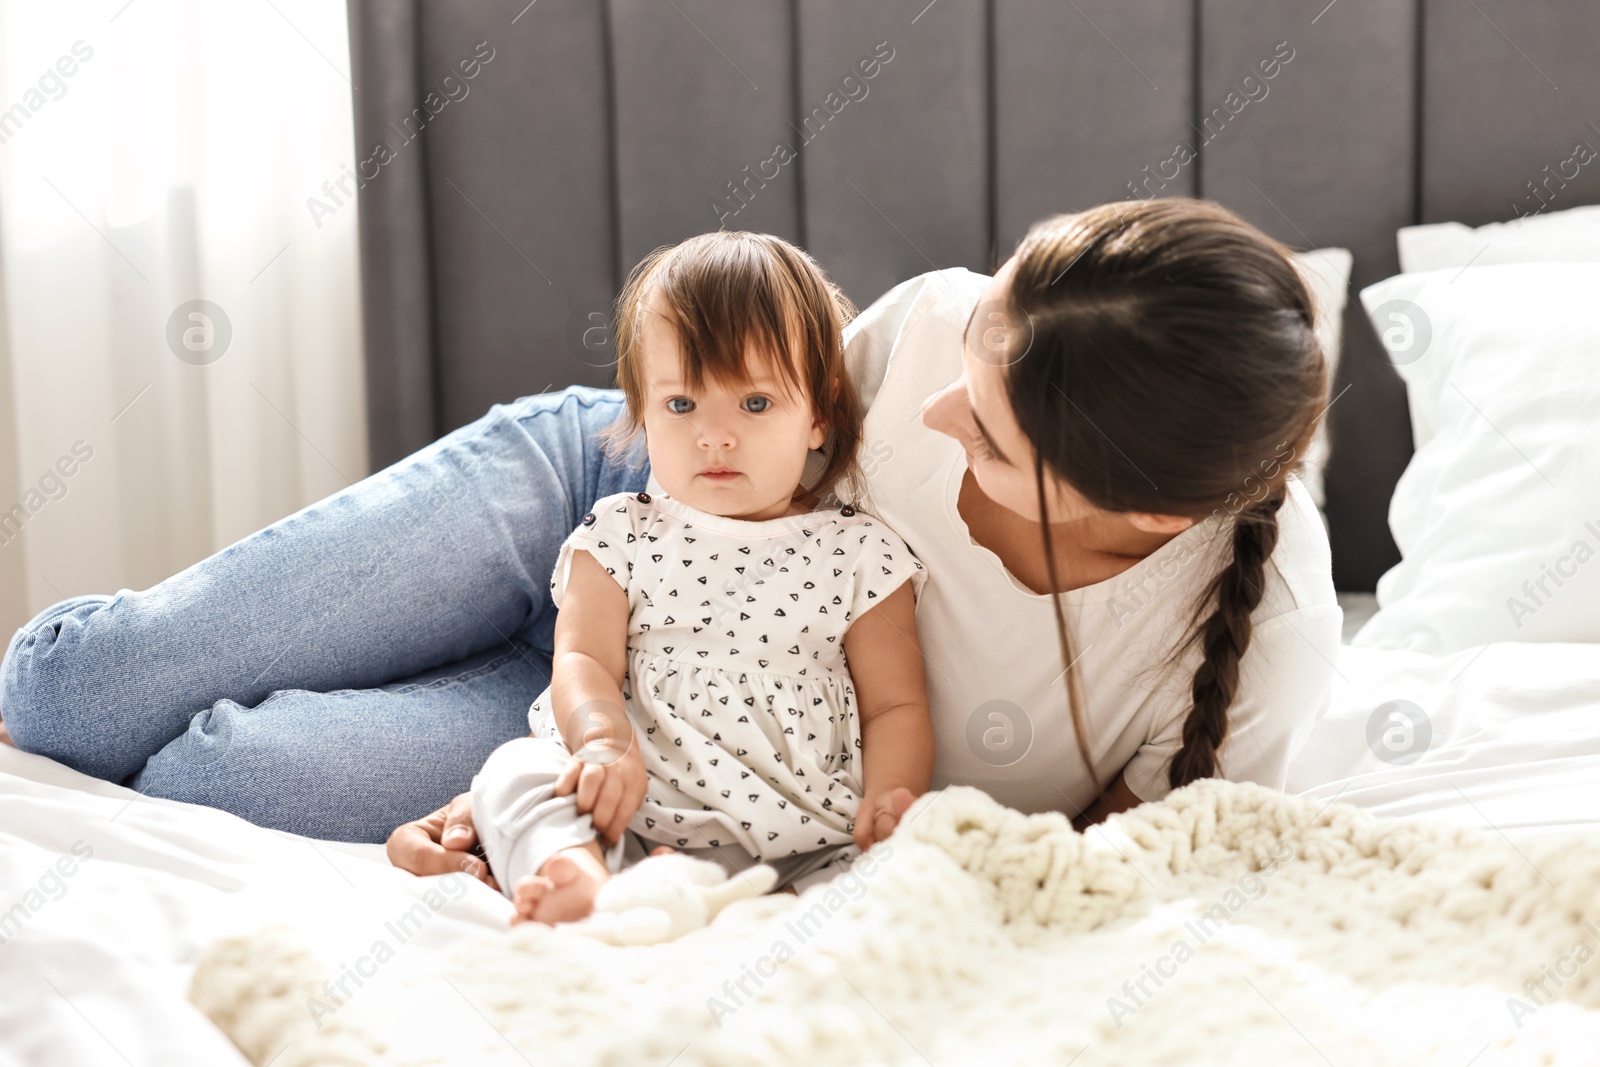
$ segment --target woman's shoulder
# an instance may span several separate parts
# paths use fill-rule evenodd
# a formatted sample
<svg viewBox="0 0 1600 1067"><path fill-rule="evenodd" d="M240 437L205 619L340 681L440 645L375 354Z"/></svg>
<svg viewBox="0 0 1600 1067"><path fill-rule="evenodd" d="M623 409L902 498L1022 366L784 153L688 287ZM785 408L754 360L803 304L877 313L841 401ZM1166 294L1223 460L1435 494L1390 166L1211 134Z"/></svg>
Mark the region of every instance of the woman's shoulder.
<svg viewBox="0 0 1600 1067"><path fill-rule="evenodd" d="M952 267L919 274L895 285L861 311L845 328L847 340L861 329L884 319L893 319L895 311L922 303L944 300L960 300L965 293L981 293L991 280L990 276L975 272L963 267Z"/></svg>
<svg viewBox="0 0 1600 1067"><path fill-rule="evenodd" d="M1263 567L1262 596L1251 616L1256 625L1278 616L1337 605L1331 574L1331 555L1326 529L1319 510L1297 476L1287 480L1285 501L1277 513L1278 534L1274 549ZM1179 537L1184 539L1140 562L1113 583L1114 595L1108 603L1120 627L1135 614L1141 614L1147 591L1174 587L1174 593L1187 595L1201 591L1232 559L1232 521L1220 511ZM1190 560L1204 560L1199 566L1190 566Z"/></svg>
<svg viewBox="0 0 1600 1067"><path fill-rule="evenodd" d="M1336 606L1337 600L1331 573L1331 553L1325 520L1299 477L1291 475L1287 482L1285 500L1278 514L1278 541L1268 562L1268 591L1261 606L1266 612L1258 612L1258 622L1277 614Z"/></svg>
<svg viewBox="0 0 1600 1067"><path fill-rule="evenodd" d="M1334 592L1327 533L1320 513L1298 477L1288 479L1286 500L1278 512L1279 538L1263 574L1263 598L1251 616L1252 634L1239 666L1238 686L1228 713L1228 735L1219 753L1221 777L1283 788L1289 760L1331 697L1343 617ZM1165 780L1167 762L1181 745L1181 732L1190 708L1185 698L1203 653L1197 644L1186 649L1171 683L1178 698L1165 703L1148 725L1151 753L1140 761L1129 781L1142 799L1157 799L1168 791Z"/></svg>
<svg viewBox="0 0 1600 1067"><path fill-rule="evenodd" d="M846 366L861 399L863 410L869 409L884 378L893 353L916 330L947 328L952 323L962 329L973 306L989 283L990 277L961 267L926 272L899 283L867 306L846 327L843 334Z"/></svg>

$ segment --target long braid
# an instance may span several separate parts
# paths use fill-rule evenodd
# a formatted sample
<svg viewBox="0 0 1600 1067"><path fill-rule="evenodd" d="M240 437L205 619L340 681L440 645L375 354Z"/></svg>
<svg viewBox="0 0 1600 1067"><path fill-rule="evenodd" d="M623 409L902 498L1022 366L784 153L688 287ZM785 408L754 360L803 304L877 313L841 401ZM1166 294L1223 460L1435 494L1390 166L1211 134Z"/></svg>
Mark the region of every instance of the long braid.
<svg viewBox="0 0 1600 1067"><path fill-rule="evenodd" d="M1183 746L1168 765L1168 784L1175 789L1201 778L1217 776L1217 754L1228 732L1228 711L1238 690L1240 664L1252 637L1251 615L1262 599L1264 570L1279 538L1277 514L1286 496L1281 487L1257 503L1243 510L1234 518L1232 562L1218 574L1206 599L1215 599L1216 607L1198 633L1205 655L1192 681L1192 707L1182 727Z"/></svg>

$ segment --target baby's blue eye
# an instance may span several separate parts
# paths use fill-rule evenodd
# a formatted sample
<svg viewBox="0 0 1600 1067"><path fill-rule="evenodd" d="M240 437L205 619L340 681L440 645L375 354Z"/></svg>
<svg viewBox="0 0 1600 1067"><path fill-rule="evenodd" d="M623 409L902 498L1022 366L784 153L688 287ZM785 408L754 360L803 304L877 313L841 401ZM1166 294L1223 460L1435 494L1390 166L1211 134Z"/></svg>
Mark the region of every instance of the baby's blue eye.
<svg viewBox="0 0 1600 1067"><path fill-rule="evenodd" d="M679 414L685 414L692 410L694 405L693 401L685 397L673 397L667 401L667 405L670 411ZM688 405L685 407L679 407L675 405L681 404Z"/></svg>
<svg viewBox="0 0 1600 1067"><path fill-rule="evenodd" d="M772 402L768 397L756 395L746 398L745 402L746 410L756 413L762 412L766 410L770 407ZM754 407L750 407L751 402L754 402L760 406Z"/></svg>

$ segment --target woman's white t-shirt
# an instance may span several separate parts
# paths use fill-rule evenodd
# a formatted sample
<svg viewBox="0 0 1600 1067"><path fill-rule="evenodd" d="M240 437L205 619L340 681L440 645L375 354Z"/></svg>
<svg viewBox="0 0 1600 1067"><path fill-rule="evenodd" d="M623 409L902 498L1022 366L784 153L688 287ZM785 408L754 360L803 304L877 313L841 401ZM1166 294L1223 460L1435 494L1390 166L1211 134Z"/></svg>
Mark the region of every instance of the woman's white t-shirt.
<svg viewBox="0 0 1600 1067"><path fill-rule="evenodd" d="M921 404L961 375L961 333L990 279L960 268L923 274L895 287L863 311L845 331L847 360L867 413L861 460L870 488L866 506L905 540L929 574L916 612L937 749L932 788L968 784L1023 812L1061 811L1074 816L1098 795L1080 757L1069 710L1051 597L1032 592L1011 575L993 552L973 542L955 504L967 460L959 443L921 423ZM1232 556L1227 519L1213 518L1193 526L1115 578L1060 594L1079 679L1088 754L1103 785L1123 772L1130 788L1144 801L1167 794L1167 766L1179 748L1200 649L1183 643L1197 597ZM1330 699L1342 618L1332 585L1329 546L1320 515L1299 479L1292 479L1279 517L1279 541L1265 568L1266 589L1257 609L1219 761L1221 776L1283 788L1289 761Z"/></svg>

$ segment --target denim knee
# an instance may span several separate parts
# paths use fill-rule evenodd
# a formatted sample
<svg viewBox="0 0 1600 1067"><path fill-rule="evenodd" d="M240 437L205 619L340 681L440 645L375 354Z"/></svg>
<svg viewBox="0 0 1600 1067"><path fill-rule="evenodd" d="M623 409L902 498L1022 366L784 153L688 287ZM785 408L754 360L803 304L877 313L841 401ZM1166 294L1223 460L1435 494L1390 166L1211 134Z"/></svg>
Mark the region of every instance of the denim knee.
<svg viewBox="0 0 1600 1067"><path fill-rule="evenodd" d="M552 462L560 465L563 452L571 448L581 468L581 483L573 483L573 489L583 498L577 502L579 514L598 498L618 492L633 492L645 489L650 473L648 457L640 441L635 441L619 455L609 455L600 442L600 432L627 414L626 397L620 389L573 385L558 391L521 398L510 405L518 421L539 443ZM553 415L571 417L574 422L541 431L541 418ZM572 441L566 430L570 427L578 432L579 441Z"/></svg>
<svg viewBox="0 0 1600 1067"><path fill-rule="evenodd" d="M33 668L37 660L47 658L57 649L57 641L68 618L74 619L80 624L96 611L115 600L115 596L92 594L72 597L47 607L13 634L0 665L0 713L16 746L25 751L34 751L31 741L38 740L38 720L31 714L44 703L34 688L40 681L40 675Z"/></svg>

